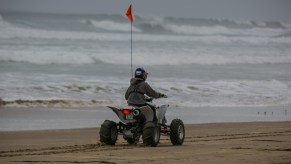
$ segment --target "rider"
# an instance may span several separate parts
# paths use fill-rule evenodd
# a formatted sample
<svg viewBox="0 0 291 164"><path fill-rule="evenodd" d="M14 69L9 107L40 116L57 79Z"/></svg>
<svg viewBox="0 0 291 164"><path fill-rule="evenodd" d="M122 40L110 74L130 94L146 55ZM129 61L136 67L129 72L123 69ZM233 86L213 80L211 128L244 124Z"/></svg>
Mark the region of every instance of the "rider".
<svg viewBox="0 0 291 164"><path fill-rule="evenodd" d="M157 92L150 87L150 86L146 81L148 73L142 68L137 68L135 71L135 77L131 79L129 88L127 90L125 94L125 99L126 99L128 104L131 105L140 107L143 106L147 105L146 103L145 94L150 97L156 98L160 98L163 97L167 98L168 97L164 94Z"/></svg>

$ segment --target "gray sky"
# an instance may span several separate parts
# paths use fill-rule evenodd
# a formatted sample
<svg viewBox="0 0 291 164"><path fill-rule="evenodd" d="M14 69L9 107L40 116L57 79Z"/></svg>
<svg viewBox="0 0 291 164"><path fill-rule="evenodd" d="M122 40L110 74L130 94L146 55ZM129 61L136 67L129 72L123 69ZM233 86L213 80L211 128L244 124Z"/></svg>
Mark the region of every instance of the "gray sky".
<svg viewBox="0 0 291 164"><path fill-rule="evenodd" d="M97 14L101 13L108 14L124 14L129 4L132 2L133 6L134 14L141 16L166 16L204 18L223 18L237 20L257 20L280 21L284 21L291 22L291 0L0 0L0 11L19 11L38 12L61 13L84 13Z"/></svg>

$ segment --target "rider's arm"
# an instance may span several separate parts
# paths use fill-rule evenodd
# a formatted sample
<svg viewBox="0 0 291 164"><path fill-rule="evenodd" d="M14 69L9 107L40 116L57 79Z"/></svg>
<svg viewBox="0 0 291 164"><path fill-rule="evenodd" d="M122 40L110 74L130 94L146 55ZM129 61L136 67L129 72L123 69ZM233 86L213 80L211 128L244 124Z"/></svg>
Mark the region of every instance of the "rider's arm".
<svg viewBox="0 0 291 164"><path fill-rule="evenodd" d="M145 82L145 87L146 93L145 94L149 96L154 98L158 98L163 97L163 94L160 93L155 91L155 90L151 88L149 84Z"/></svg>
<svg viewBox="0 0 291 164"><path fill-rule="evenodd" d="M126 92L125 95L125 99L128 100L129 96L130 91L129 93L130 88L131 87L129 87Z"/></svg>

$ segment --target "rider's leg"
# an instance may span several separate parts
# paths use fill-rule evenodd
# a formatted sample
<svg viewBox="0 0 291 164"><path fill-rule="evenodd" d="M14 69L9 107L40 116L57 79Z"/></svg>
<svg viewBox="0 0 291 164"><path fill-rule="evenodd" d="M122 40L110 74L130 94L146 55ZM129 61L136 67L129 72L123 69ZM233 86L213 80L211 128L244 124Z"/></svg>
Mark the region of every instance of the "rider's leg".
<svg viewBox="0 0 291 164"><path fill-rule="evenodd" d="M158 121L156 114L156 108L150 108L153 110L154 114L154 116L153 121L156 122Z"/></svg>

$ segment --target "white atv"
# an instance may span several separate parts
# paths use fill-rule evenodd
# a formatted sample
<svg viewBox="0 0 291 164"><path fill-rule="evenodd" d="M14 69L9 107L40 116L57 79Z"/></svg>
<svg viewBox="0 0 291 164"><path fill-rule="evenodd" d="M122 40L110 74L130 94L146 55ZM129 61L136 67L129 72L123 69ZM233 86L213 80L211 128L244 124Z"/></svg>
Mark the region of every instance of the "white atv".
<svg viewBox="0 0 291 164"><path fill-rule="evenodd" d="M117 123L109 120L105 120L101 127L99 134L100 134L100 142L109 145L115 145L118 135L123 135L123 138L130 144L137 144L139 141L141 135L143 142L146 146L152 146L154 147L158 145L160 139L160 135L169 136L171 141L173 145L182 145L184 141L185 135L185 129L182 120L178 119L173 119L170 125L166 125L167 121L166 122L165 114L169 105L155 106L152 102L152 98L147 97L147 105L142 107L128 106L121 108L119 108L108 106L119 118L121 122ZM156 114L153 113L156 112Z"/></svg>

